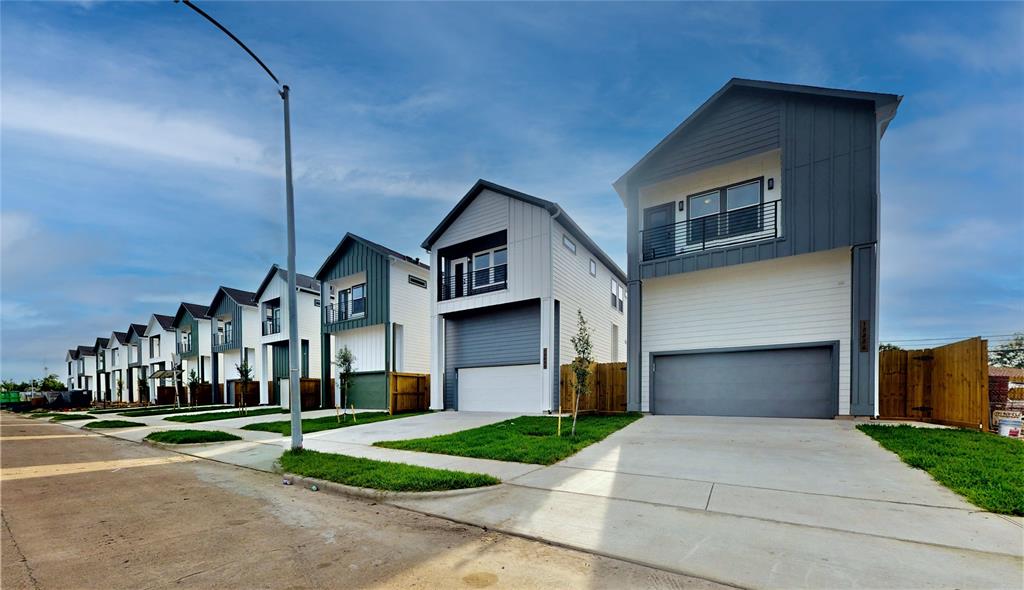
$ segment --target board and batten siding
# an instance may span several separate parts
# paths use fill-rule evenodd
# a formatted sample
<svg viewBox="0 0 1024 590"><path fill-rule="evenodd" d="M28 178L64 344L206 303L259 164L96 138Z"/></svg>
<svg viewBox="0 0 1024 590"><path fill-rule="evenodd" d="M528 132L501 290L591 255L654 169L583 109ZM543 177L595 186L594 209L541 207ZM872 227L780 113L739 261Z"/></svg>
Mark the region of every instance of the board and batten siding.
<svg viewBox="0 0 1024 590"><path fill-rule="evenodd" d="M347 345L355 357L353 368L354 372L385 371L385 355L386 343L385 325L378 324L370 326L337 332L332 335L333 345L333 353L331 358L335 357L337 352Z"/></svg>
<svg viewBox="0 0 1024 590"><path fill-rule="evenodd" d="M839 341L839 414L848 415L850 410L851 252L847 247L835 250L723 268L645 280L643 286L641 361L641 410L649 411L650 354L660 352Z"/></svg>
<svg viewBox="0 0 1024 590"><path fill-rule="evenodd" d="M551 217L547 210L517 199L513 199L486 189L480 193L437 240L431 251L431 266L434 276L444 270L440 268L437 253L441 248L503 230L507 231L508 262L507 267L507 289L499 291L436 302L435 312L439 314L544 297L550 293L550 247ZM436 275L430 292L436 297Z"/></svg>
<svg viewBox="0 0 1024 590"><path fill-rule="evenodd" d="M391 271L391 325L402 325L402 366L394 369L404 372L427 373L430 369L430 289L411 284L409 280L410 274L428 282L430 271L421 266L392 258Z"/></svg>
<svg viewBox="0 0 1024 590"><path fill-rule="evenodd" d="M365 273L366 293L366 314L362 317L323 325L323 330L327 333L382 324L389 322L389 297L388 293L390 272L388 257L358 241L354 240L338 257L334 264L317 278L323 282L334 284L342 282L345 278L358 273Z"/></svg>
<svg viewBox="0 0 1024 590"><path fill-rule="evenodd" d="M625 301L622 313L611 307L611 282L613 278L624 290L626 286L591 252L555 220L553 226L551 246L552 250L552 287L554 299L560 302L558 344L558 355L555 366L569 363L575 355L571 339L576 333L578 328L577 309L581 310L590 327L594 358L597 363L625 361L626 311L629 301ZM563 235L569 237L576 246L576 253L571 252L563 243ZM612 325L618 326L618 348L612 345ZM590 260L598 264L596 277L590 274ZM619 358L612 358L613 349L617 351Z"/></svg>

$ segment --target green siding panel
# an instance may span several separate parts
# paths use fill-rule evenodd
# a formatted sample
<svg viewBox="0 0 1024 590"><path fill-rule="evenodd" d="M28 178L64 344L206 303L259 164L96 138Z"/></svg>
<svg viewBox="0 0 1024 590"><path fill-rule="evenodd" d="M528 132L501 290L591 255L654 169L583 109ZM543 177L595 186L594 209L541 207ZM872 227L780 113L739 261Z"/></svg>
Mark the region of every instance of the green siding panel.
<svg viewBox="0 0 1024 590"><path fill-rule="evenodd" d="M223 344L212 346L212 352L223 352L241 348L242 338L242 306L226 295L221 295L220 299L216 308L210 310L209 314L211 318L211 344L215 341L215 336L217 328L217 322L216 317L230 313L232 325L232 340Z"/></svg>
<svg viewBox="0 0 1024 590"><path fill-rule="evenodd" d="M348 393L348 404L350 408L353 404L358 409L388 409L386 372L370 372L368 373L357 373L352 376L352 381Z"/></svg>
<svg viewBox="0 0 1024 590"><path fill-rule="evenodd" d="M337 258L336 262L318 279L327 282L362 272L366 273L367 306L365 317L323 325L324 332L329 333L387 323L389 319L389 292L390 262L389 258L357 241L353 240Z"/></svg>
<svg viewBox="0 0 1024 590"><path fill-rule="evenodd" d="M174 325L177 330L185 326L189 326L193 345L191 351L186 353L181 354L181 358L190 358L198 356L199 339L198 335L199 325L199 321L193 317L191 313L186 310L180 322ZM176 346L180 339L180 330L176 336Z"/></svg>
<svg viewBox="0 0 1024 590"><path fill-rule="evenodd" d="M288 343L281 343L272 345L272 375L274 379L289 379L289 364Z"/></svg>

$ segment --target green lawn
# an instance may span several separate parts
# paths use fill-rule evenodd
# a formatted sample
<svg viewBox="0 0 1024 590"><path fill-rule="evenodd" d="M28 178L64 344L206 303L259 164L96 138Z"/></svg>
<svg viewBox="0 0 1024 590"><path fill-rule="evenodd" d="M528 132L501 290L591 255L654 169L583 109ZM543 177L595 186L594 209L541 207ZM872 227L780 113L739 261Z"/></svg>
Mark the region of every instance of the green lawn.
<svg viewBox="0 0 1024 590"><path fill-rule="evenodd" d="M570 436L571 419L562 419L562 437L556 436L556 418L544 416L525 416L490 425L445 435L410 440L377 442L374 446L414 451L527 463L549 465L557 462L604 438L640 418L641 414L625 414L604 416L588 415L579 417L575 437Z"/></svg>
<svg viewBox="0 0 1024 590"><path fill-rule="evenodd" d="M51 421L59 422L60 421L85 420L89 420L96 419L96 416L80 413L59 413L51 416Z"/></svg>
<svg viewBox="0 0 1024 590"><path fill-rule="evenodd" d="M387 462L308 450L289 451L284 453L280 459L281 468L288 473L326 480L352 486L390 491L411 492L440 491L479 487L498 484L499 480L489 475L469 473Z"/></svg>
<svg viewBox="0 0 1024 590"><path fill-rule="evenodd" d="M155 432L145 436L146 440L162 443L171 444L191 444L219 442L241 440L241 437L226 432L216 431L185 429L181 430L174 430Z"/></svg>
<svg viewBox="0 0 1024 590"><path fill-rule="evenodd" d="M964 497L982 509L998 513L1024 516L1024 442L974 430L918 428L910 426L859 425L857 428L900 457L902 461L913 467L927 471L938 482Z"/></svg>
<svg viewBox="0 0 1024 590"><path fill-rule="evenodd" d="M407 417L421 415L427 412L390 415L386 412L366 412L358 414L357 421L353 422L351 414L347 417L343 416L341 423L336 416L328 416L302 420L302 429L304 434L327 430ZM270 422L256 423L243 426L244 430L275 432L284 436L290 436L291 432L290 420Z"/></svg>
<svg viewBox="0 0 1024 590"><path fill-rule="evenodd" d="M97 420L99 421L89 422L82 427L87 428L96 429L107 428L122 428L140 426L146 426L145 424L136 422L121 420Z"/></svg>
<svg viewBox="0 0 1024 590"><path fill-rule="evenodd" d="M187 414L165 418L165 420L177 422L190 423L196 423L236 418L250 416L256 416L287 413L287 411L278 407L255 407L244 412L240 410L236 410L221 412L214 412L202 414Z"/></svg>
<svg viewBox="0 0 1024 590"><path fill-rule="evenodd" d="M182 413L201 412L210 410L225 409L231 408L233 406L220 404L222 405L212 405L174 408L170 407L152 409L148 408L129 410L121 410L120 414L127 417L140 417L160 415Z"/></svg>

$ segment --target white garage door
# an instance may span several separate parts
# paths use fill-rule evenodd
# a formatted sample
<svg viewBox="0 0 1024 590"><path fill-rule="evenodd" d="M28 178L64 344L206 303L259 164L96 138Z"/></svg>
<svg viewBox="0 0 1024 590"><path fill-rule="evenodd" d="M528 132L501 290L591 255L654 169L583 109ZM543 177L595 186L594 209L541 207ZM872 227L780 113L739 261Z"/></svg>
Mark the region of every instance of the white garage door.
<svg viewBox="0 0 1024 590"><path fill-rule="evenodd" d="M458 410L463 411L489 411L538 413L547 410L550 403L545 404L542 383L542 370L540 364L470 368L458 368Z"/></svg>

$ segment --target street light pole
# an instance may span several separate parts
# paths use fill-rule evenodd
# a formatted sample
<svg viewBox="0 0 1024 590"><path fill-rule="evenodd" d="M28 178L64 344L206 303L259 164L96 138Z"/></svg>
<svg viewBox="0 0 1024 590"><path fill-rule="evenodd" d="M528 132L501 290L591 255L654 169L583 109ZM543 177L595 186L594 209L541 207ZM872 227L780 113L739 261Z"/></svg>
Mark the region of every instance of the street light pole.
<svg viewBox="0 0 1024 590"><path fill-rule="evenodd" d="M289 292L288 303L289 343L289 389L291 436L291 449L297 450L302 448L301 409L301 397L299 375L300 354L298 333L296 279L296 248L293 187L292 175L289 86L283 85L267 66L240 40L226 28L194 4L189 0L179 0L184 4L210 22L233 40L254 59L279 87L278 93L283 100L285 156L287 228L287 280Z"/></svg>

